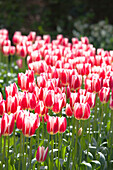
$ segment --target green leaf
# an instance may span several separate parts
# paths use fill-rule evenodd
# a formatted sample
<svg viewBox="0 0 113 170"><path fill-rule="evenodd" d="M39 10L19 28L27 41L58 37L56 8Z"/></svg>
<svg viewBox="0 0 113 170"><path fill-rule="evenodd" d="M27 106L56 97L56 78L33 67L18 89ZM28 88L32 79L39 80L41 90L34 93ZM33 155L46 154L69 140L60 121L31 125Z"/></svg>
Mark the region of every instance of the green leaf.
<svg viewBox="0 0 113 170"><path fill-rule="evenodd" d="M67 146L62 146L62 158L65 159L66 147Z"/></svg>
<svg viewBox="0 0 113 170"><path fill-rule="evenodd" d="M98 151L97 156L103 167L105 164L106 160L104 154L100 152L99 153Z"/></svg>
<svg viewBox="0 0 113 170"><path fill-rule="evenodd" d="M58 167L58 159L57 158L55 162L57 169ZM60 166L60 160L59 162L59 168Z"/></svg>
<svg viewBox="0 0 113 170"><path fill-rule="evenodd" d="M87 170L92 170L92 165L91 164L86 162L87 161L83 161L80 165L80 166L84 166L87 167Z"/></svg>
<svg viewBox="0 0 113 170"><path fill-rule="evenodd" d="M110 129L110 127L111 121L107 122L107 126L106 129L108 133Z"/></svg>
<svg viewBox="0 0 113 170"><path fill-rule="evenodd" d="M89 163L91 163L93 168L99 169L101 167L101 163L97 160L93 160Z"/></svg>
<svg viewBox="0 0 113 170"><path fill-rule="evenodd" d="M91 152L88 152L88 156L92 161L93 157L93 156ZM87 151L86 149L83 153L87 156Z"/></svg>

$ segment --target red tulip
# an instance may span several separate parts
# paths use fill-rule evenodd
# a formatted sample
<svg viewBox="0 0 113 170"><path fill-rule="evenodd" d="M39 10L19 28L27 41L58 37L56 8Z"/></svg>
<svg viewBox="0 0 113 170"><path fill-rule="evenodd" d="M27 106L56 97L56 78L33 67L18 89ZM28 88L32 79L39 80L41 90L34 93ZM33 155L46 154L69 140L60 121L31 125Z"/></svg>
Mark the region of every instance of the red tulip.
<svg viewBox="0 0 113 170"><path fill-rule="evenodd" d="M67 116L71 117L73 115L73 111L70 105L70 104L67 103L66 106L66 110L65 111Z"/></svg>
<svg viewBox="0 0 113 170"><path fill-rule="evenodd" d="M70 87L72 91L73 89L73 91L81 87L82 83L82 76L80 75L72 75L72 77Z"/></svg>
<svg viewBox="0 0 113 170"><path fill-rule="evenodd" d="M52 135L56 134L58 131L58 117L55 117L51 116L53 117L49 116L49 118L47 122L47 132Z"/></svg>
<svg viewBox="0 0 113 170"><path fill-rule="evenodd" d="M87 102L89 104L90 108L94 108L95 107L96 95L97 94L93 93L87 92L86 95L85 104Z"/></svg>
<svg viewBox="0 0 113 170"><path fill-rule="evenodd" d="M52 109L53 112L58 113L61 111L63 103L63 99L61 95L62 94L57 93L59 94L55 94L54 97L54 103Z"/></svg>
<svg viewBox="0 0 113 170"><path fill-rule="evenodd" d="M9 96L13 96L11 97L16 96L14 95L18 93L18 88L16 84L17 83L12 83L14 84L10 84L10 86L5 87L6 98Z"/></svg>
<svg viewBox="0 0 113 170"><path fill-rule="evenodd" d="M44 93L43 97L44 95L44 105L48 108L52 108L54 103L54 91L52 90L45 90Z"/></svg>
<svg viewBox="0 0 113 170"><path fill-rule="evenodd" d="M0 100L0 115L2 116L5 112L5 100Z"/></svg>
<svg viewBox="0 0 113 170"><path fill-rule="evenodd" d="M109 99L110 95L110 88L108 87L109 88L104 87L103 86L99 92L99 97L101 102L103 103L107 103Z"/></svg>
<svg viewBox="0 0 113 170"><path fill-rule="evenodd" d="M15 118L14 114L7 115L9 114L5 113L4 114L2 118L2 122L1 125L2 125L4 130L3 131L3 136L7 136L11 134L13 131L14 126Z"/></svg>
<svg viewBox="0 0 113 170"><path fill-rule="evenodd" d="M6 99L5 105L6 111L8 114L13 113L15 113L17 110L17 95L13 96L12 98L12 96L8 96Z"/></svg>
<svg viewBox="0 0 113 170"><path fill-rule="evenodd" d="M42 161L43 163L46 159L48 151L48 146L45 150L45 147L41 146L39 146L37 150L36 156L36 160L41 163Z"/></svg>
<svg viewBox="0 0 113 170"><path fill-rule="evenodd" d="M41 101L39 100L36 105L35 112L36 113L40 116L45 116L47 114L48 110L44 105L43 101Z"/></svg>
<svg viewBox="0 0 113 170"><path fill-rule="evenodd" d="M14 55L15 53L15 46L10 46L10 55Z"/></svg>
<svg viewBox="0 0 113 170"><path fill-rule="evenodd" d="M25 136L28 137L32 136L35 132L35 130L39 127L40 123L38 114L29 113L28 111L28 114L24 115L26 114L24 114L22 126L22 131Z"/></svg>
<svg viewBox="0 0 113 170"><path fill-rule="evenodd" d="M67 121L65 117L58 117L58 132L60 133L64 133L66 130L67 125Z"/></svg>
<svg viewBox="0 0 113 170"><path fill-rule="evenodd" d="M83 104L85 103L75 103L74 106L74 114L75 118L79 120L79 119L83 119L84 120L89 118L90 114L90 107L88 103Z"/></svg>

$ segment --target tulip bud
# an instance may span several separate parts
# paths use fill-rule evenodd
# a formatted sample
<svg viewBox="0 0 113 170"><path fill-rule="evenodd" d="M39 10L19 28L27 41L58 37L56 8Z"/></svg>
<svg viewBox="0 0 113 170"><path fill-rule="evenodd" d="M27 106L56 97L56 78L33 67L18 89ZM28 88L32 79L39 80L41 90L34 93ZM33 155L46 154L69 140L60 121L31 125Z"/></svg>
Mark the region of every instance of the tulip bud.
<svg viewBox="0 0 113 170"><path fill-rule="evenodd" d="M81 136L82 134L82 126L78 131L78 136Z"/></svg>
<svg viewBox="0 0 113 170"><path fill-rule="evenodd" d="M39 146L37 150L36 156L36 160L41 163L42 161L43 163L46 159L48 151L48 146L45 150L45 147L41 146Z"/></svg>

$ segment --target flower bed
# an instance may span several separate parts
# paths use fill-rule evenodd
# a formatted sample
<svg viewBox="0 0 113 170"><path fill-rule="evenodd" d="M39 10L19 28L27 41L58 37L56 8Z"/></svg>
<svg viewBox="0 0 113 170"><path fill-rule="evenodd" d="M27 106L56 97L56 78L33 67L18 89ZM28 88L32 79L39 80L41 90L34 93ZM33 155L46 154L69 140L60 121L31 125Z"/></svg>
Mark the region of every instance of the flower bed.
<svg viewBox="0 0 113 170"><path fill-rule="evenodd" d="M6 169L8 168L13 169L56 169L105 169L113 167L113 150L112 146L113 142L113 127L112 123L113 119L113 66L113 51L104 51L104 49L95 49L91 43L90 45L87 37L82 37L80 41L76 38L72 38L72 42L60 35L58 35L56 39L51 41L50 35L38 36L37 37L35 32L30 32L28 36L24 36L19 32L15 32L12 40L15 46L11 46L11 42L8 37L8 31L3 28L0 32L0 38L1 59L7 61L8 57L12 55L21 57L21 59L17 61L18 66L20 69L17 77L18 81L5 87L5 91L0 92L0 152L1 150L0 164L1 168ZM6 78L3 80L7 82L9 78L6 73ZM7 73L11 73L11 67L9 67Z"/></svg>

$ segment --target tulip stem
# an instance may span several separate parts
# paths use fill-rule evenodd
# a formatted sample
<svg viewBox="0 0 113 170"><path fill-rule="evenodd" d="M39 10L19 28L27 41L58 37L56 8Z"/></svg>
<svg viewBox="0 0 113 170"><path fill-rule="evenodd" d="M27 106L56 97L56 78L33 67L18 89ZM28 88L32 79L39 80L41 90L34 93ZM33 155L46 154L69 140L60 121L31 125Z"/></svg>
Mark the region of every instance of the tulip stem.
<svg viewBox="0 0 113 170"><path fill-rule="evenodd" d="M2 135L0 138L0 154L2 151Z"/></svg>
<svg viewBox="0 0 113 170"><path fill-rule="evenodd" d="M26 164L27 152L27 147L28 141L28 137L26 137L26 147L25 154L26 152L25 159L25 170L26 168Z"/></svg>
<svg viewBox="0 0 113 170"><path fill-rule="evenodd" d="M6 144L6 136L4 136L4 143L3 152L2 163L2 167L4 167L3 165L4 165L5 152ZM5 168L3 168L3 169L4 169Z"/></svg>
<svg viewBox="0 0 113 170"><path fill-rule="evenodd" d="M53 141L54 143L53 139L53 135L51 135L51 150L52 150L51 154L51 158L52 166L51 166L53 170L53 162L54 164L53 159L53 149L54 145Z"/></svg>
<svg viewBox="0 0 113 170"><path fill-rule="evenodd" d="M88 143L87 156L87 163L88 161L88 156L89 148L90 136L90 126L91 122L90 121L90 117L89 119L89 130L88 139Z"/></svg>
<svg viewBox="0 0 113 170"><path fill-rule="evenodd" d="M18 170L20 170L21 159L22 147L22 131L20 134L20 156L19 163Z"/></svg>
<svg viewBox="0 0 113 170"><path fill-rule="evenodd" d="M76 120L76 138L74 150L73 157L73 163L72 170L76 169L77 161L77 149L78 135L78 130L79 124L79 120ZM74 168L74 166L75 166L75 167Z"/></svg>
<svg viewBox="0 0 113 170"><path fill-rule="evenodd" d="M36 134L36 138L37 146L38 148L39 143L39 128L38 127ZM39 167L39 163L37 161L37 167ZM35 165L34 164L34 166L35 166ZM36 149L37 149L37 148L36 148Z"/></svg>
<svg viewBox="0 0 113 170"><path fill-rule="evenodd" d="M112 158L112 150L113 138L113 122L112 124L113 120L113 110L111 110L111 131L112 131L111 135L111 139L110 146L111 144L110 154L111 160Z"/></svg>
<svg viewBox="0 0 113 170"><path fill-rule="evenodd" d="M102 109L101 116L100 127L98 139L97 143L97 147L101 142L100 133L102 138L101 128L102 130L103 117L103 110L104 104L102 104Z"/></svg>
<svg viewBox="0 0 113 170"><path fill-rule="evenodd" d="M84 125L84 120L82 121L81 119L82 123L82 132L80 142L81 147L80 154L80 162L81 164L82 157L83 145L83 137ZM78 130L77 132L77 137L78 135ZM78 127L77 126L77 128L78 128ZM76 139L76 141L77 141L77 140Z"/></svg>
<svg viewBox="0 0 113 170"><path fill-rule="evenodd" d="M58 135L59 140L58 143L58 170L60 170L59 160L60 154L60 132Z"/></svg>
<svg viewBox="0 0 113 170"><path fill-rule="evenodd" d="M42 115L42 135L43 145L44 143L44 117Z"/></svg>
<svg viewBox="0 0 113 170"><path fill-rule="evenodd" d="M67 85L65 86L66 96L66 104L67 102Z"/></svg>
<svg viewBox="0 0 113 170"><path fill-rule="evenodd" d="M13 152L14 160L14 167L15 165L15 153L16 149L15 148L16 148L15 143L16 143L15 134L15 123L14 125L13 134L14 140L14 154Z"/></svg>
<svg viewBox="0 0 113 170"><path fill-rule="evenodd" d="M73 122L72 126L73 124L72 135L72 142L70 142L70 152L68 158L66 169L67 170L69 169L70 158L72 158L70 156L72 152L73 154L72 149L74 144L74 140L75 130L75 117L73 117Z"/></svg>
<svg viewBox="0 0 113 170"><path fill-rule="evenodd" d="M23 134L23 154L22 165L22 169L24 170L25 169L24 162L24 150L25 138Z"/></svg>
<svg viewBox="0 0 113 170"><path fill-rule="evenodd" d="M30 139L30 145L29 158L30 164L29 169L31 170L31 166L32 154L32 136Z"/></svg>
<svg viewBox="0 0 113 170"><path fill-rule="evenodd" d="M23 62L23 72L25 72L25 67L26 61L25 63L25 58L22 58Z"/></svg>
<svg viewBox="0 0 113 170"><path fill-rule="evenodd" d="M94 134L96 137L96 132L97 128L96 129L97 125L97 122L96 124L97 118L97 97L98 97L96 93L95 107L94 118L94 132L95 134Z"/></svg>

